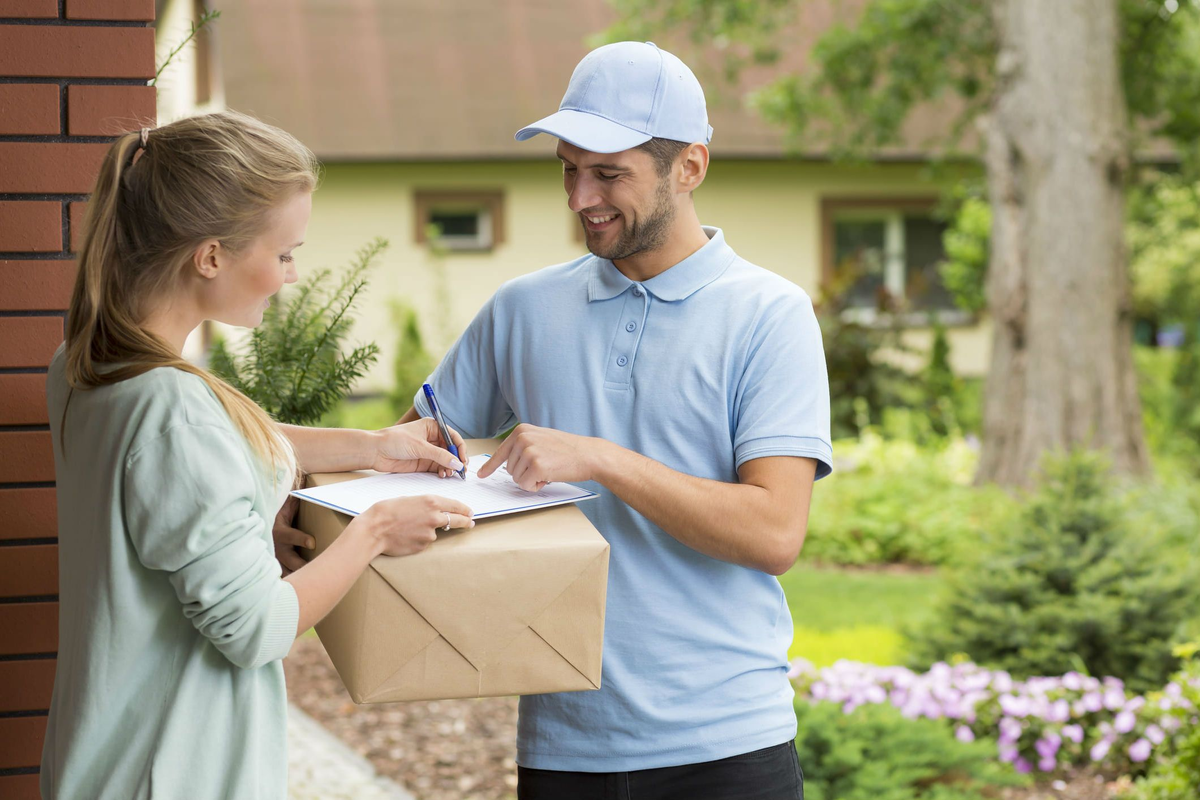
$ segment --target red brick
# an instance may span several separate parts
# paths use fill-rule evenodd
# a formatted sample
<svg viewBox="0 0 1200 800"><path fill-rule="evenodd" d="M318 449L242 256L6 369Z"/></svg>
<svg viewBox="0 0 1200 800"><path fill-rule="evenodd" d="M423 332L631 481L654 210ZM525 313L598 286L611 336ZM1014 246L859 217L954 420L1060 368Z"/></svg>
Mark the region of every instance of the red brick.
<svg viewBox="0 0 1200 800"><path fill-rule="evenodd" d="M0 719L0 768L38 767L40 762L48 717L17 717Z"/></svg>
<svg viewBox="0 0 1200 800"><path fill-rule="evenodd" d="M43 602L41 603L22 603L0 604L0 654L22 654L51 653L57 651L58 602ZM0 753L5 749L0 745Z"/></svg>
<svg viewBox="0 0 1200 800"><path fill-rule="evenodd" d="M0 76L15 77L40 77L153 78L155 73L154 54L154 30L147 27L118 27L12 25L0 27Z"/></svg>
<svg viewBox="0 0 1200 800"><path fill-rule="evenodd" d="M9 800L41 800L39 774L21 774L19 775L0 776L0 796Z"/></svg>
<svg viewBox="0 0 1200 800"><path fill-rule="evenodd" d="M63 319L59 317L13 317L0 319L0 367L47 367L55 350L63 340Z"/></svg>
<svg viewBox="0 0 1200 800"><path fill-rule="evenodd" d="M62 250L62 231L61 206L60 202L44 201L0 201L0 252L57 252Z"/></svg>
<svg viewBox="0 0 1200 800"><path fill-rule="evenodd" d="M57 544L0 547L0 597L27 597L53 595L58 592L58 559Z"/></svg>
<svg viewBox="0 0 1200 800"><path fill-rule="evenodd" d="M37 659L9 662L0 662L0 712L43 710L48 708L50 704L56 665L56 659ZM12 796L0 792L0 796L7 797Z"/></svg>
<svg viewBox="0 0 1200 800"><path fill-rule="evenodd" d="M92 144L70 143L30 143L0 142L0 193L50 193L83 194L91 192L102 161L109 145L101 143Z"/></svg>
<svg viewBox="0 0 1200 800"><path fill-rule="evenodd" d="M87 202L81 201L69 203L69 210L70 244L69 249L71 253L77 253L82 238L83 228L87 207Z"/></svg>
<svg viewBox="0 0 1200 800"><path fill-rule="evenodd" d="M61 133L60 112L60 87L54 84L0 84L0 135L55 135Z"/></svg>
<svg viewBox="0 0 1200 800"><path fill-rule="evenodd" d="M0 260L0 287L4 288L0 295L0 311L67 310L76 277L76 261L66 259L40 260Z"/></svg>
<svg viewBox="0 0 1200 800"><path fill-rule="evenodd" d="M37 482L53 481L55 477L51 437L50 431L2 431L0 435L0 483Z"/></svg>
<svg viewBox="0 0 1200 800"><path fill-rule="evenodd" d="M57 18L58 14L57 0L0 0L0 18Z"/></svg>
<svg viewBox="0 0 1200 800"><path fill-rule="evenodd" d="M67 0L66 7L66 19L151 21L155 19L155 0Z"/></svg>
<svg viewBox="0 0 1200 800"><path fill-rule="evenodd" d="M45 374L9 374L0 376L0 425L28 425L45 424L49 421L46 403ZM4 525L5 515L0 509L0 529Z"/></svg>
<svg viewBox="0 0 1200 800"><path fill-rule="evenodd" d="M13 489L0 489L0 539L57 538L57 526L56 490L52 488L15 488Z"/></svg>
<svg viewBox="0 0 1200 800"><path fill-rule="evenodd" d="M156 89L149 86L94 86L72 85L68 87L68 133L74 136L113 136L146 126L152 127L156 125Z"/></svg>

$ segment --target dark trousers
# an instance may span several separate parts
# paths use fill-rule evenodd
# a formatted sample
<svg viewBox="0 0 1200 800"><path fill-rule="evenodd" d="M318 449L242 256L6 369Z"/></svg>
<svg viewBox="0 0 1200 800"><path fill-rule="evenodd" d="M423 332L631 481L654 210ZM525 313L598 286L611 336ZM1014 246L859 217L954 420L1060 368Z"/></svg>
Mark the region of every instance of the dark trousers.
<svg viewBox="0 0 1200 800"><path fill-rule="evenodd" d="M803 778L793 741L772 747L715 761L672 767L613 773L564 772L518 767L518 800L803 800Z"/></svg>

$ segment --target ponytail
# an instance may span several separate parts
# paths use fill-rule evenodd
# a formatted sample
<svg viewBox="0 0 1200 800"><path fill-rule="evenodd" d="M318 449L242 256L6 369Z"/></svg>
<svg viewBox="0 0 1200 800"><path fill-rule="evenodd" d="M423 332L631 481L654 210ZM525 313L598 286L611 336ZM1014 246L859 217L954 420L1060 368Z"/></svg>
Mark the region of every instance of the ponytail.
<svg viewBox="0 0 1200 800"><path fill-rule="evenodd" d="M65 374L72 393L119 382L161 367L175 368L202 378L265 466L295 471L295 455L288 440L265 410L217 376L184 360L165 340L142 327L149 304L174 288L196 249L202 241L216 237L232 251L248 243L264 229L269 212L297 192L315 189L318 164L310 151L287 133L237 112L222 112L178 121L153 132L127 133L117 138L106 152L87 211L66 327ZM66 409L60 424L60 443L66 452Z"/></svg>

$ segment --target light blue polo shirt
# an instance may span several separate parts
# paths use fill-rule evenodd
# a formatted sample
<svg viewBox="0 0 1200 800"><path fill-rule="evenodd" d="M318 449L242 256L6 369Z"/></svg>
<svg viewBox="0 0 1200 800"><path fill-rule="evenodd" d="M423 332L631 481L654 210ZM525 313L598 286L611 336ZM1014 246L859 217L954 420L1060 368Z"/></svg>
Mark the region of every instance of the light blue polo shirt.
<svg viewBox="0 0 1200 800"><path fill-rule="evenodd" d="M818 479L831 470L829 389L820 333L809 296L794 284L735 255L719 229L704 228L711 240L693 255L648 281L632 283L609 261L591 255L508 281L485 305L430 377L447 423L469 438L491 437L520 422L603 438L690 475L734 483L741 463L766 456L800 456L818 460ZM597 772L629 771L717 760L789 741L797 733L786 656L794 632L785 596L775 576L712 558L683 545L597 483L589 484L601 497L579 506L611 546L601 690L521 697L518 732L518 763L529 768ZM431 415L421 392L413 400L421 415Z"/></svg>

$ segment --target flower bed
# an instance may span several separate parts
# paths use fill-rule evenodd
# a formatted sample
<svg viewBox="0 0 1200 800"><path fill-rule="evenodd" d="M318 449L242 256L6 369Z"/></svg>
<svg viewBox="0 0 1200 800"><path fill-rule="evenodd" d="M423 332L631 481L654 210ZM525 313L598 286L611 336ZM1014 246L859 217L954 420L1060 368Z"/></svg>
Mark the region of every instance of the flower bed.
<svg viewBox="0 0 1200 800"><path fill-rule="evenodd" d="M1172 733L1182 726L1178 709L1194 715L1198 711L1184 696L1183 687L1172 681L1162 691L1143 695L1130 694L1116 677L1099 679L1072 671L1062 676L1016 680L1006 672L989 670L971 663L935 664L927 673L917 673L902 667L886 667L843 661L819 670L802 659L793 662L791 673L798 695L813 702L841 703L844 713L864 704L891 704L909 718L942 719L953 725L957 739L968 742L985 737L996 739L999 759L1026 773L1037 770L1047 773L1089 764L1122 773L1135 772Z"/></svg>

